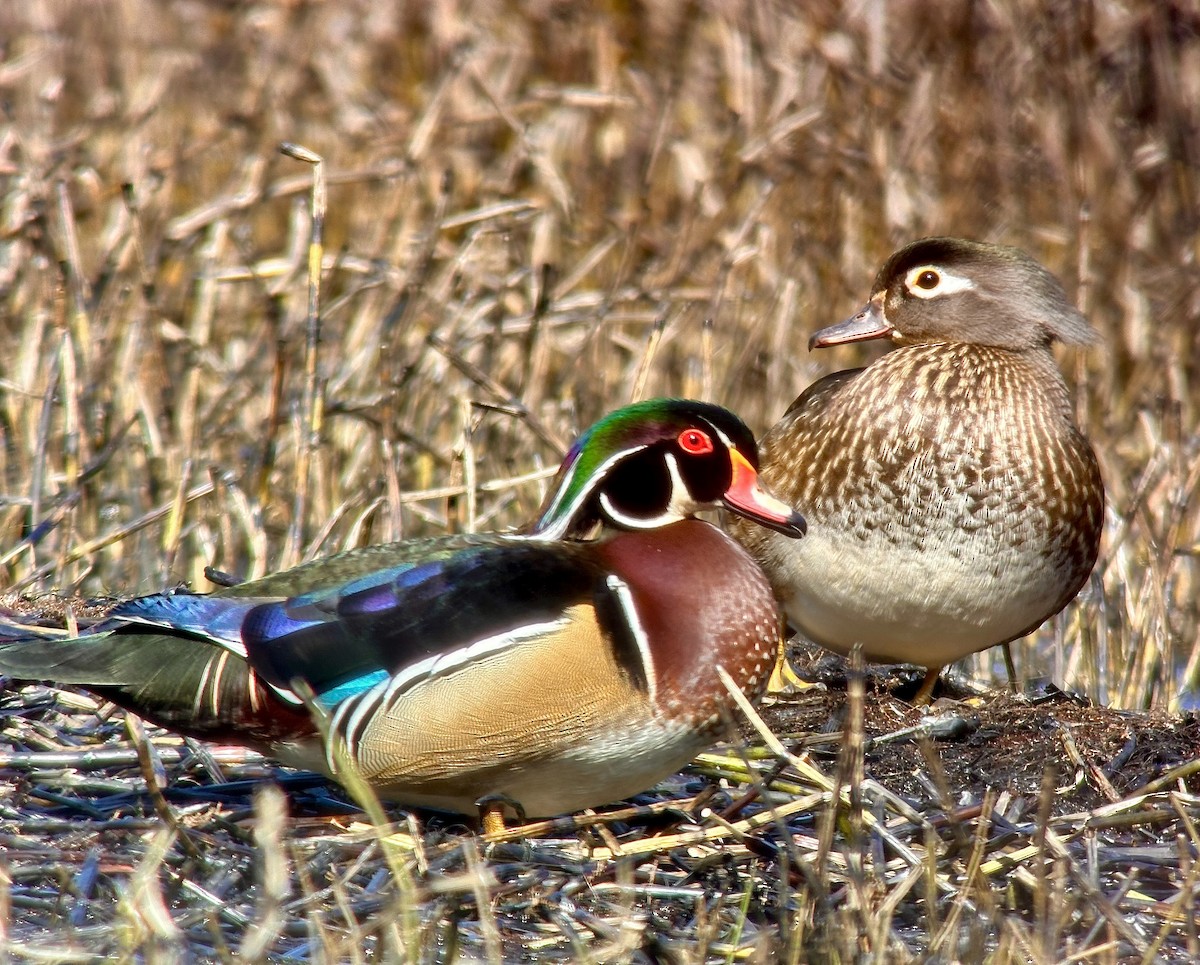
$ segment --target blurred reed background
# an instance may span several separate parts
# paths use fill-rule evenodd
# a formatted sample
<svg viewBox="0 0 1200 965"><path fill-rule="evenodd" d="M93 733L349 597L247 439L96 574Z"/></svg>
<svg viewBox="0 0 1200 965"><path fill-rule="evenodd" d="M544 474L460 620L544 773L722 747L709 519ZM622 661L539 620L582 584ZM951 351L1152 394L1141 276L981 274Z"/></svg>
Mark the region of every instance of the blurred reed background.
<svg viewBox="0 0 1200 965"><path fill-rule="evenodd" d="M1104 470L1110 501L1102 560L1078 602L1018 653L1019 668L1121 707L1179 707L1200 691L1200 357L1199 170L1200 10L1193 2L721 2L170 2L155 0L27 0L0 8L0 583L11 592L134 595L184 581L205 590L205 564L247 578L352 545L450 529L511 527L530 516L571 435L605 411L640 395L705 397L732 406L760 433L820 373L860 363L878 348L807 353L809 333L844 316L866 297L875 269L892 249L918 236L945 233L1022 245L1060 275L1106 340L1100 349L1061 356ZM285 140L321 154L329 185L318 344L306 355L312 168L278 152ZM1001 679L988 653L973 668L982 679Z"/></svg>

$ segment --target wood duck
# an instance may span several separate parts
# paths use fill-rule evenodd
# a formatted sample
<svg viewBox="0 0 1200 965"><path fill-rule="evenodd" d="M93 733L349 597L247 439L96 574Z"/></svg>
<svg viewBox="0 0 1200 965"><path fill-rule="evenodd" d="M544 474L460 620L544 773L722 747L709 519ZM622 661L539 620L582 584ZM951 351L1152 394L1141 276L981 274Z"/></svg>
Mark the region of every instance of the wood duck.
<svg viewBox="0 0 1200 965"><path fill-rule="evenodd" d="M888 258L875 280L869 301L855 316L811 336L810 348L888 337L897 347L864 369L837 372L810 385L762 440L760 455L764 483L804 513L812 530L799 544L733 520L730 530L763 565L794 627L813 641L844 654L859 642L868 660L915 663L929 669L917 702L927 702L941 667L968 654L1027 635L1067 605L1088 578L1098 554L1105 493L1093 450L1073 421L1070 396L1050 350L1052 341L1088 345L1098 338L1050 273L1019 249L950 238L931 238L911 243Z"/></svg>
<svg viewBox="0 0 1200 965"><path fill-rule="evenodd" d="M758 486L754 437L737 417L720 407L693 401L653 400L617 410L589 429L570 450L534 524L523 534L446 536L356 549L206 595L176 592L130 600L92 630L73 639L12 640L0 646L0 674L79 685L163 726L199 738L250 745L285 763L340 776L346 759L379 795L409 804L470 814L482 801L486 831L503 827L501 801L532 815L554 815L621 799L656 784L710 744L733 700L716 672L719 665L752 697L762 692L782 642L782 618L764 575L736 542L694 514L719 505L794 539L805 532L802 516ZM298 691L308 689L327 716L332 740L324 743Z"/></svg>

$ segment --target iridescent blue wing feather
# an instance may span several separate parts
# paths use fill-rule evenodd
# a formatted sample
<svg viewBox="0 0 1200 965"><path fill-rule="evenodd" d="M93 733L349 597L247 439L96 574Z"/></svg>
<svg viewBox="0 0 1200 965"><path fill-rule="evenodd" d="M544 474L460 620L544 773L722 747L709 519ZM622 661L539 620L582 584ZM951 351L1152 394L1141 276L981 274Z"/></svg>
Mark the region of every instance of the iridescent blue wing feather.
<svg viewBox="0 0 1200 965"><path fill-rule="evenodd" d="M282 688L301 678L330 706L430 658L453 653L482 639L508 633L521 627L556 620L569 605L592 602L601 577L589 553L568 548L550 554L538 543L509 538L463 549L445 558L361 575L338 588L255 605L248 611L241 631L251 665L267 681Z"/></svg>
<svg viewBox="0 0 1200 965"><path fill-rule="evenodd" d="M108 619L95 629L100 632L133 624L141 624L184 633L211 640L245 656L242 634L243 623L254 605L253 601L228 599L216 596L195 594L188 592L175 592L152 595L127 601L117 606L110 614Z"/></svg>

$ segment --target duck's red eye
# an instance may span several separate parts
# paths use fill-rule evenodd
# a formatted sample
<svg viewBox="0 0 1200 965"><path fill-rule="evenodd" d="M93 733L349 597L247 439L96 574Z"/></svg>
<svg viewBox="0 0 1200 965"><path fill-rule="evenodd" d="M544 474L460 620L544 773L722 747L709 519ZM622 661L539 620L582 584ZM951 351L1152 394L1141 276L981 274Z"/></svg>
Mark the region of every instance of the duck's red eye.
<svg viewBox="0 0 1200 965"><path fill-rule="evenodd" d="M679 444L685 452L695 455L711 453L714 448L712 440L708 434L695 428L684 430L678 437Z"/></svg>

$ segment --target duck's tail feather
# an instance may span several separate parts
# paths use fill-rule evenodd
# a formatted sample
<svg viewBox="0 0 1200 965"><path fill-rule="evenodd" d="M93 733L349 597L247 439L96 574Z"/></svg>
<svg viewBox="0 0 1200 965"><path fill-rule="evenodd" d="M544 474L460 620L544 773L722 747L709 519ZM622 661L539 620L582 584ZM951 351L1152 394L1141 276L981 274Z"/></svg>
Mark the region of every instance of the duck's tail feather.
<svg viewBox="0 0 1200 965"><path fill-rule="evenodd" d="M20 680L31 680L78 686L169 729L203 739L267 748L275 741L309 737L317 733L307 709L260 682L243 657L216 642L129 626L69 638L36 628L0 623L0 675Z"/></svg>

